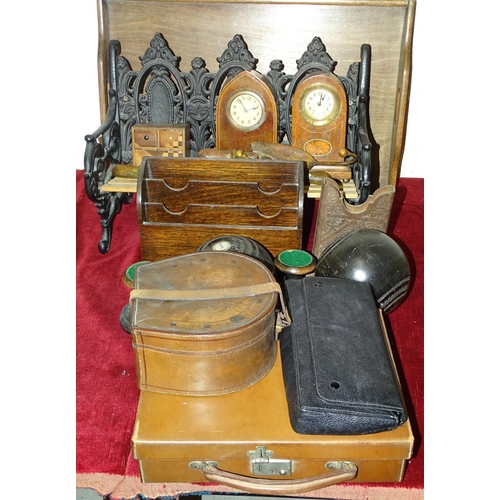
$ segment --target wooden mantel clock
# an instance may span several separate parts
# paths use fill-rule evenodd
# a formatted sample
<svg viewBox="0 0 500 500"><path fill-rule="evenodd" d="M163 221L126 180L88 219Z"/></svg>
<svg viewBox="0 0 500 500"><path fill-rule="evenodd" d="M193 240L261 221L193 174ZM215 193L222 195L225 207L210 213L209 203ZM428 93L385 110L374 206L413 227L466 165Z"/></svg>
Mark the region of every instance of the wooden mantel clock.
<svg viewBox="0 0 500 500"><path fill-rule="evenodd" d="M274 91L261 74L255 71L243 71L230 80L221 90L216 107L216 148L221 150L234 149L251 150L251 143L255 141L278 143L278 122L277 99Z"/></svg>
<svg viewBox="0 0 500 500"><path fill-rule="evenodd" d="M292 136L291 145L304 150L312 155L321 164L344 162L344 157L339 155L339 151L346 148L347 106L346 92L339 78L332 73L316 72L305 77L299 84L294 94L292 105Z"/></svg>

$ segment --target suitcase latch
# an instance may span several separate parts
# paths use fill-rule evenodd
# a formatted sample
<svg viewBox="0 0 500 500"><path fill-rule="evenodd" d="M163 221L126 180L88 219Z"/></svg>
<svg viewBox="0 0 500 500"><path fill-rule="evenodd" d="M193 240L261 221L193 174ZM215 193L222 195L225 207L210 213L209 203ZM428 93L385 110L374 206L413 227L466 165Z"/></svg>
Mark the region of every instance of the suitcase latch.
<svg viewBox="0 0 500 500"><path fill-rule="evenodd" d="M248 454L250 458L251 467L253 475L277 475L282 476L291 475L292 471L292 461L285 459L276 459L270 458L275 454L270 450L266 450L265 446L257 446L255 451L249 451Z"/></svg>

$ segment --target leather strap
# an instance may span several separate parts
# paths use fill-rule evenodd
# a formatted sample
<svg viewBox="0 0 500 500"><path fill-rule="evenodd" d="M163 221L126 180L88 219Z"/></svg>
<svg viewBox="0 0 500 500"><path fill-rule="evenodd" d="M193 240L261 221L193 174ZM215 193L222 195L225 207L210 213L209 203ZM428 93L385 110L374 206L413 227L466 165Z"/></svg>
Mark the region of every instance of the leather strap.
<svg viewBox="0 0 500 500"><path fill-rule="evenodd" d="M309 478L304 478L292 480L284 480L262 479L245 476L225 471L204 462L203 465L203 471L206 479L210 482L216 482L223 485L228 486L244 491L253 493L288 494L292 494L308 492L334 484L354 479L357 475L358 470L356 465L345 461L340 469L333 469L331 473Z"/></svg>
<svg viewBox="0 0 500 500"><path fill-rule="evenodd" d="M278 334L281 329L291 324L291 320L283 297L281 286L276 281L258 284L236 287L212 289L188 290L156 289L133 289L130 294L130 299L166 300L173 301L204 300L225 299L254 296L271 293L278 293L280 299L281 311L278 315L276 327Z"/></svg>
<svg viewBox="0 0 500 500"><path fill-rule="evenodd" d="M253 296L258 295L275 292L281 294L281 288L277 282L268 282L266 283L239 287L208 289L187 290L157 289L135 289L131 291L130 298L140 298L154 300L176 300L180 301L193 300L200 300L223 299Z"/></svg>

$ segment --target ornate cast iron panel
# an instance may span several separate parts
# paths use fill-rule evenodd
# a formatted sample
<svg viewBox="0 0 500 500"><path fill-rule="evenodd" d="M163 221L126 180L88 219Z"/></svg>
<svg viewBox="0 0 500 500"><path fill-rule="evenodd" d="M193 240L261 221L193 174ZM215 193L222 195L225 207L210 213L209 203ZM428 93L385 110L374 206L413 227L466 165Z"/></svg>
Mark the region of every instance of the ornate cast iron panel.
<svg viewBox="0 0 500 500"><path fill-rule="evenodd" d="M190 124L190 156L196 156L201 149L216 147L215 109L220 90L227 82L241 71L257 69L257 59L253 57L241 35L235 35L217 61L219 66L215 74L208 71L205 60L198 56L192 60L190 72L182 72L179 67L180 57L176 56L161 33L156 33L142 58L140 70L135 71L127 59L120 54L121 48L119 41L113 39L109 45L109 106L104 122L94 133L85 137L84 175L87 195L96 205L101 220L102 238L97 248L104 254L110 250L113 220L120 211L123 203L131 203L132 196L128 193L102 193L99 188L111 178L114 165L118 163L130 163L132 159L132 126L136 123L157 123ZM351 204L362 204L370 192L371 146L368 136L368 89L371 54L369 45L362 45L360 61L351 64L346 76L338 76L345 88L348 102L347 148L358 155L358 161L351 166L358 196ZM315 37L297 62L297 71L293 74L286 74L281 60L273 60L269 66L270 70L264 75L274 89L278 98L279 121L278 142L288 143L291 138L291 108L295 90L302 79L313 71L333 72L336 65L319 37Z"/></svg>

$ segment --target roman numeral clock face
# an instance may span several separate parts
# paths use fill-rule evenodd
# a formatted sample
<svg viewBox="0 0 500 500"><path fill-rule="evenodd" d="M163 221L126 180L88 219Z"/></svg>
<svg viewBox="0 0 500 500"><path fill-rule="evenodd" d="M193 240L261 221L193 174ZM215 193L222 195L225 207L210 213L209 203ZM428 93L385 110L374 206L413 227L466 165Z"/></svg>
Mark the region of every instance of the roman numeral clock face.
<svg viewBox="0 0 500 500"><path fill-rule="evenodd" d="M248 131L254 130L262 124L265 118L264 104L260 96L253 92L248 90L242 90L242 91L235 93L228 103L228 117L233 126L239 130Z"/></svg>

